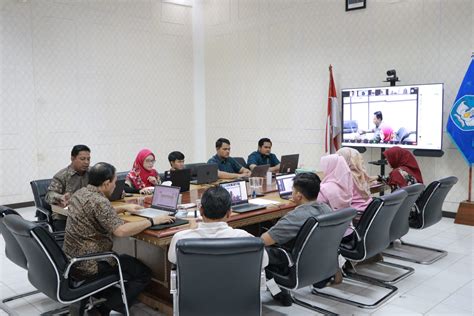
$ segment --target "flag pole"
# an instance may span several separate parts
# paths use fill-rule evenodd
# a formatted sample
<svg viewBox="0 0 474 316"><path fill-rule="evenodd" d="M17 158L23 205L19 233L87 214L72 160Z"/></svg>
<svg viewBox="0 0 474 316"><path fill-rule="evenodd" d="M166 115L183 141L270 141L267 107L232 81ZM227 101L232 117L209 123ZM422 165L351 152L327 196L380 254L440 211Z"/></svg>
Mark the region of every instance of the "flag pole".
<svg viewBox="0 0 474 316"><path fill-rule="evenodd" d="M470 163L469 168L469 176L468 193L468 202L469 202L473 201L471 200L472 184L472 166Z"/></svg>

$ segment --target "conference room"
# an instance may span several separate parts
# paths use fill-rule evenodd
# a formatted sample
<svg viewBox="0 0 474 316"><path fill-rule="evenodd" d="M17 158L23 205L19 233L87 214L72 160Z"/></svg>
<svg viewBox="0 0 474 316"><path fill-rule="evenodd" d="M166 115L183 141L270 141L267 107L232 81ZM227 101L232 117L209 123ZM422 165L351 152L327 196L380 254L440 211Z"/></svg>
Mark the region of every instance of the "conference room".
<svg viewBox="0 0 474 316"><path fill-rule="evenodd" d="M98 0L26 1L4 0L0 2L0 175L0 268L0 315L353 315L366 314L473 315L474 208L472 204L472 96L474 30L467 21L474 20L474 0L384 0Z"/></svg>

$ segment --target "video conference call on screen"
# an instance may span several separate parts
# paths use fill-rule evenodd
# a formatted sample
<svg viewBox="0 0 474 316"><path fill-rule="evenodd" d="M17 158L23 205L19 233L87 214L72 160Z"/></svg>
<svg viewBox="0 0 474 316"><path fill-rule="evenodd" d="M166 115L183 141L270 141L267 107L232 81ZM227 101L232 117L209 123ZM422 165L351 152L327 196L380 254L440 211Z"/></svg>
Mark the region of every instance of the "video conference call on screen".
<svg viewBox="0 0 474 316"><path fill-rule="evenodd" d="M422 85L415 85L346 89L342 89L342 114L343 128L342 145L354 147L385 147L400 146L406 148L419 149L440 150L442 145L442 120L443 98L443 84L424 84ZM380 114L377 119L375 112Z"/></svg>

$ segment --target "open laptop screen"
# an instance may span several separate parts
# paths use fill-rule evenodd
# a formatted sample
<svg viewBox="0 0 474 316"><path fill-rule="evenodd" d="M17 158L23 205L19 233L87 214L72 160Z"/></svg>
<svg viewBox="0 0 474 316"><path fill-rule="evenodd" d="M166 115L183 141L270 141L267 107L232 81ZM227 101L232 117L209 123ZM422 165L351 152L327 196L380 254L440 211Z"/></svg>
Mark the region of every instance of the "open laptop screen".
<svg viewBox="0 0 474 316"><path fill-rule="evenodd" d="M180 192L180 187L165 186L159 185L155 186L152 203L152 205L159 208L176 210L179 196Z"/></svg>
<svg viewBox="0 0 474 316"><path fill-rule="evenodd" d="M295 174L291 174L287 175L277 176L276 179L277 184L280 196L290 195L292 193L293 181Z"/></svg>
<svg viewBox="0 0 474 316"><path fill-rule="evenodd" d="M244 203L248 203L247 189L245 181L235 181L233 182L221 183L220 185L228 191L231 197L232 205L242 204Z"/></svg>

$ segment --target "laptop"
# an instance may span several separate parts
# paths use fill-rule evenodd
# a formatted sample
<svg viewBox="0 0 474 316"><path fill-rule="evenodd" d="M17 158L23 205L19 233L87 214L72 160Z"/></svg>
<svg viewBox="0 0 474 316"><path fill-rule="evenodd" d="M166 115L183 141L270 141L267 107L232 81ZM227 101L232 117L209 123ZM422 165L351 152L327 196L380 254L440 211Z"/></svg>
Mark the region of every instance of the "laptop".
<svg viewBox="0 0 474 316"><path fill-rule="evenodd" d="M266 174L270 167L269 163L265 165L259 165L254 168L251 172L251 175L249 176L242 176L238 178L248 182L250 177L262 177L262 178L266 177Z"/></svg>
<svg viewBox="0 0 474 316"><path fill-rule="evenodd" d="M284 175L276 176L276 181L280 197L280 198L288 200L292 197L292 193L293 181L295 174L287 174L289 175Z"/></svg>
<svg viewBox="0 0 474 316"><path fill-rule="evenodd" d="M238 213L242 213L265 208L267 207L264 205L260 205L248 203L248 198L246 181L242 180L228 182L219 184L228 191L231 196L232 206L232 211Z"/></svg>
<svg viewBox="0 0 474 316"><path fill-rule="evenodd" d="M180 193L180 187L170 186L157 185L155 187L152 199L151 207L143 209L133 215L151 218L162 215L174 215L177 210L177 206Z"/></svg>
<svg viewBox="0 0 474 316"><path fill-rule="evenodd" d="M204 164L206 165L197 166L196 171L197 175L196 180L191 181L191 184L205 184L214 182L218 180L218 165L216 164Z"/></svg>
<svg viewBox="0 0 474 316"><path fill-rule="evenodd" d="M173 170L170 172L170 176L172 184L172 186L180 187L181 188L180 192L185 192L189 191L190 187L191 175L191 169L184 169L180 170Z"/></svg>
<svg viewBox="0 0 474 316"><path fill-rule="evenodd" d="M122 199L122 195L125 187L125 181L124 179L122 180L116 180L116 185L114 190L109 198L110 201L115 201L120 200Z"/></svg>
<svg viewBox="0 0 474 316"><path fill-rule="evenodd" d="M296 168L297 169L299 157L299 154L292 154L290 155L282 155L280 165L280 169L279 173L284 174L295 173Z"/></svg>

